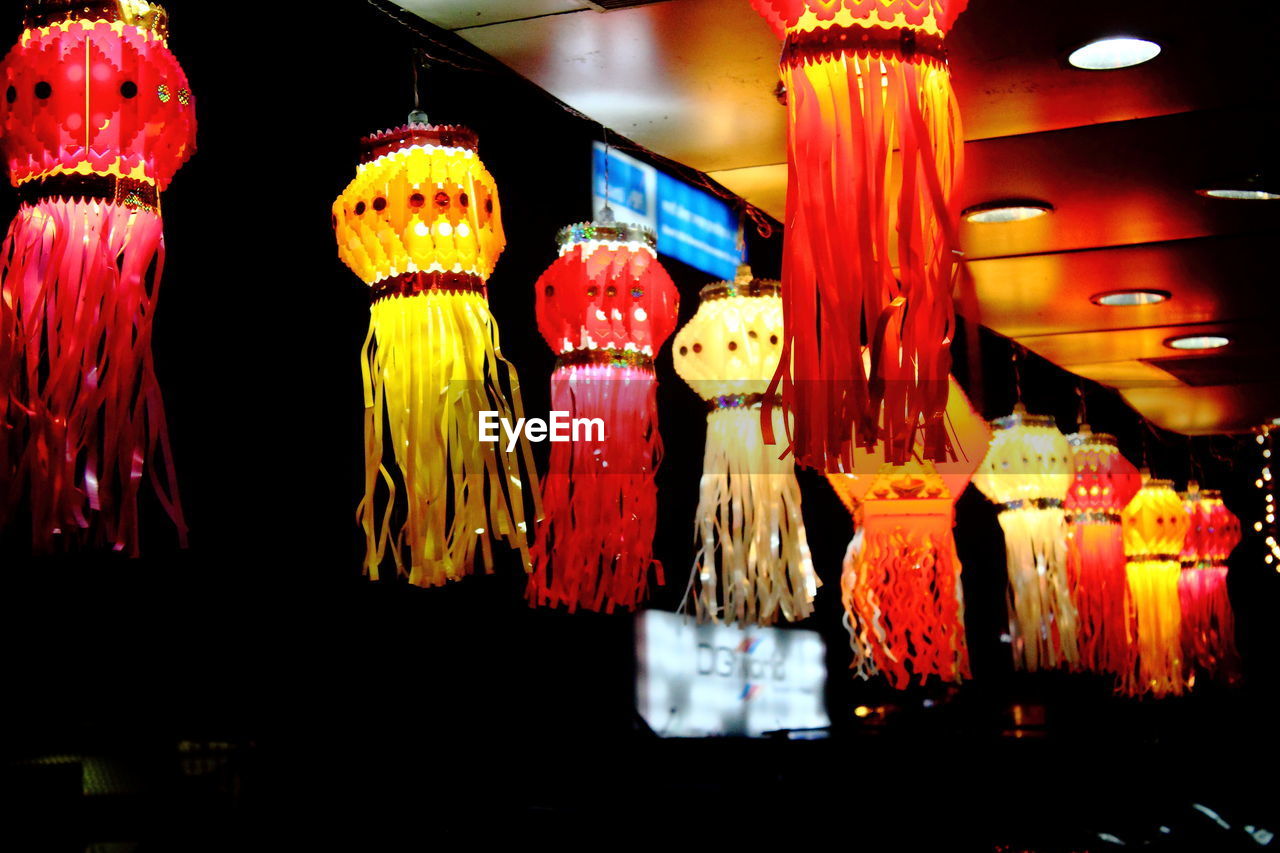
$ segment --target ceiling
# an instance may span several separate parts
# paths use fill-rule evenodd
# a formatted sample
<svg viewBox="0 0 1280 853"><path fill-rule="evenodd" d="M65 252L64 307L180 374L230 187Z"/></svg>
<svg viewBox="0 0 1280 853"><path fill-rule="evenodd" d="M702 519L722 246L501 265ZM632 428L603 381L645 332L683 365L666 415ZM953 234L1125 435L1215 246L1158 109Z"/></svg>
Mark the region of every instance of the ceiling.
<svg viewBox="0 0 1280 853"><path fill-rule="evenodd" d="M952 74L965 125L966 172L960 207L999 198L1028 197L1052 202L1054 214L1021 223L961 225L961 238L978 300L974 318L1070 371L1118 389L1130 404L1160 427L1190 434L1243 431L1280 415L1280 379L1270 368L1280 354L1280 335L1273 332L1280 283L1266 249L1280 238L1280 202L1207 200L1193 191L1209 182L1275 168L1280 76L1270 43L1280 18L1271 0L1242 0L1229 4L1170 3L1166 0L1076 0L1070 3L1017 0L971 0L949 39ZM398 0L403 7L459 35L576 109L655 152L699 170L781 220L786 182L785 112L773 95L780 44L746 0L671 0L602 12L580 0ZM1100 72L1074 70L1063 59L1071 48L1098 36L1122 33L1151 37L1165 48L1157 59L1132 69ZM1173 298L1158 305L1110 309L1088 301L1097 292L1136 287L1167 290ZM1178 352L1163 345L1167 337L1190 333L1227 335L1233 343L1211 354Z"/></svg>

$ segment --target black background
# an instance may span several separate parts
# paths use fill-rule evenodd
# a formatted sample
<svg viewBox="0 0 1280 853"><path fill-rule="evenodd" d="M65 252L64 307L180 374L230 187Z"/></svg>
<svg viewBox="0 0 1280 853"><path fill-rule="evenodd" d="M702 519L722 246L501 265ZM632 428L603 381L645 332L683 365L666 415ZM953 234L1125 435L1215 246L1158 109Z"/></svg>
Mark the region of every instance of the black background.
<svg viewBox="0 0 1280 853"><path fill-rule="evenodd" d="M354 173L360 135L401 123L412 103L411 33L368 3L245 7L173 1L171 46L189 75L199 111L199 149L163 197L168 257L153 340L192 541L184 552L156 504L147 505L141 559L91 551L31 559L22 523L2 532L5 744L9 764L53 753L102 754L139 769L138 794L95 805L30 794L30 776L15 776L31 805L23 849L82 849L85 841L145 840L151 849L243 849L271 840L330 839L339 825L355 825L362 849L390 849L384 835L407 833L416 841L519 833L611 843L631 837L740 844L771 837L908 850L938 839L953 849L1094 849L1099 831L1191 849L1224 849L1239 840L1188 808L1193 800L1274 831L1276 752L1269 700L1276 673L1271 619L1279 582L1253 537L1235 553L1230 582L1248 680L1234 692L1207 685L1194 696L1160 702L1115 699L1101 679L1012 673L1005 631L1003 546L993 510L971 489L959 503L958 522L974 680L957 692L934 687L898 692L847 678L848 642L840 623L839 570L852 525L828 486L810 472L801 472L810 544L824 587L808 624L827 640L833 737L826 741L656 741L635 715L632 617L530 610L523 602L524 576L509 554L495 573L432 590L363 580L354 510L361 488L360 346L368 325L367 289L336 257L328 208ZM602 133L509 72L471 71L436 62L423 79L424 106L434 121L466 124L479 132L481 156L498 182L509 243L489 284L505 354L518 367L530 415L545 413L552 355L533 324L534 279L553 259L556 228L589 217L589 144ZM668 574L652 605L674 610L688 574L703 438L702 404L671 370L669 349L658 360L664 442L657 554ZM1192 440L1152 431L1105 389L1086 386L1093 427L1118 434L1131 460L1147 455L1156 474L1185 480L1195 463L1250 527L1262 503L1252 484L1261 461L1249 437ZM1009 344L983 331L976 347L957 341L957 373L988 417L1006 414L1014 401ZM234 744L240 787L222 798L182 786L173 752L179 739L219 739ZM1021 368L1026 405L1074 427L1077 380L1032 356ZM757 275L777 276L782 238L748 232ZM682 294L682 324L710 276L664 258ZM1044 724L1014 729L1011 705L1028 708ZM858 720L853 706L888 704L887 716ZM20 29L14 3L3 18L11 44ZM0 209L17 207L6 189Z"/></svg>

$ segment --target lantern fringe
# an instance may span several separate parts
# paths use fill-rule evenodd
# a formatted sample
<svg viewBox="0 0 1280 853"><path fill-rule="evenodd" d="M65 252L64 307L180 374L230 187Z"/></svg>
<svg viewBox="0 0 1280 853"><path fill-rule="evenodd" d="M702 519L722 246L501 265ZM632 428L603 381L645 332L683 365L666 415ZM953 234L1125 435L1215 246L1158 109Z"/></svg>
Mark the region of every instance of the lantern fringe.
<svg viewBox="0 0 1280 853"><path fill-rule="evenodd" d="M180 546L185 547L187 531L180 503L162 399L151 352L152 323L164 260L162 221L158 214L98 201L47 199L21 206L6 236L0 264L0 471L7 487L0 494L0 528L24 496L29 497L34 551L45 552L81 531L81 539L103 542L135 556L139 553L138 498L145 468L159 502L176 527Z"/></svg>
<svg viewBox="0 0 1280 853"><path fill-rule="evenodd" d="M389 549L398 573L416 586L438 586L472 573L478 543L485 572L493 571L492 541L502 540L519 551L527 571L530 564L525 499L526 488L533 496L535 519L539 513L536 472L528 442L522 439L518 450L507 453L505 433L495 442L480 441L479 412L488 410L509 421L525 417L516 370L501 354L497 327L483 294L430 291L382 299L371 305L371 321L362 356L365 420L364 440L365 488L355 515L367 542L363 570L375 581ZM384 464L384 443L388 431L400 476L398 484ZM387 495L378 512L379 478ZM398 527L392 520L398 509L406 514Z"/></svg>
<svg viewBox="0 0 1280 853"><path fill-rule="evenodd" d="M950 515L912 516L909 528L902 524L875 531L864 525L859 549L856 537L845 556L841 581L846 626L854 656L851 668L862 680L881 673L896 690L908 687L914 674L923 685L931 675L949 683L971 678L964 627L964 603L960 563L951 529L952 519Z"/></svg>
<svg viewBox="0 0 1280 853"><path fill-rule="evenodd" d="M1135 607L1137 622L1137 674L1130 695L1151 694L1156 697L1182 694L1184 685L1181 652L1181 609L1179 597L1180 566L1176 560L1146 560L1128 563L1127 568L1128 582Z"/></svg>
<svg viewBox="0 0 1280 853"><path fill-rule="evenodd" d="M818 581L813 569L801 508L801 495L792 459L779 459L775 448L764 445L755 408L720 408L709 414L695 530L696 559L690 581L698 619L770 626L780 617L793 622L811 615ZM773 412L780 430L782 411Z"/></svg>
<svg viewBox="0 0 1280 853"><path fill-rule="evenodd" d="M789 114L787 224L790 237L784 245L784 348L769 393L780 387L785 410L795 418L787 439L798 462L826 471L854 471L852 445L871 446L885 440L887 462L903 465L911 454L917 429L923 429L924 459L946 459L950 447L942 415L948 398L949 340L954 334L953 285L957 261L950 192L962 169L963 130L946 66L873 56L836 56L782 67ZM773 441L767 401L764 422L767 444ZM864 342L872 348L869 372L860 353Z"/></svg>
<svg viewBox="0 0 1280 853"><path fill-rule="evenodd" d="M1068 573L1072 598L1077 610L1079 621L1078 639L1081 669L1117 676L1120 690L1134 667L1135 650L1131 641L1133 610L1125 569L1124 545L1121 525L1117 522L1077 521L1068 526Z"/></svg>
<svg viewBox="0 0 1280 853"><path fill-rule="evenodd" d="M1240 681L1240 663L1235 641L1234 617L1226 585L1227 568L1223 567L1182 568L1178 584L1182 621L1182 640L1183 654L1189 670L1188 686L1193 686L1197 670L1212 679L1231 684Z"/></svg>
<svg viewBox="0 0 1280 853"><path fill-rule="evenodd" d="M1068 587L1064 515L1060 508L1022 508L1001 512L999 519L1004 532L1009 581L1008 604L1015 668L1030 671L1062 667L1073 670L1079 667L1078 634L1078 615Z"/></svg>
<svg viewBox="0 0 1280 853"><path fill-rule="evenodd" d="M551 443L549 471L543 481L543 517L532 552L533 566L526 594L532 604L610 612L616 608L633 609L647 597L651 572L660 586L664 582L661 563L652 557L657 515L656 473L663 451L657 420L656 377L651 367L559 366L551 376L551 410L568 412L570 418L601 419L605 431L604 442L582 440Z"/></svg>

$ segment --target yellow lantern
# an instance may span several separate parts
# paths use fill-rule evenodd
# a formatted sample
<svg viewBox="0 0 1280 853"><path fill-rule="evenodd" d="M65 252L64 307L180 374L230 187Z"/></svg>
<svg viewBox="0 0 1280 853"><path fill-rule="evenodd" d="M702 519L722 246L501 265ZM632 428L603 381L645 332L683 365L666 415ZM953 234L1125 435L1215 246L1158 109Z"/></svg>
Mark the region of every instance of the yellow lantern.
<svg viewBox="0 0 1280 853"><path fill-rule="evenodd" d="M760 409L781 352L782 318L781 288L777 282L752 278L749 267L742 266L735 281L704 286L698 311L676 336L674 363L678 374L706 401L709 408L703 470L695 527L696 559L690 582L699 619L767 625L782 617L791 622L810 615L818 581L813 569L800 506L800 494L792 458L779 459L779 447L763 444ZM785 432L781 407L771 411L775 432Z"/></svg>
<svg viewBox="0 0 1280 853"><path fill-rule="evenodd" d="M988 499L1000 506L999 520L1005 536L1007 570L1010 582L1008 602L1015 667L1031 671L1062 666L1075 670L1078 664L1078 615L1069 590L1064 500L1074 477L1071 447L1052 417L1028 414L1020 403L1011 415L992 421L994 433L988 452L972 482Z"/></svg>
<svg viewBox="0 0 1280 853"><path fill-rule="evenodd" d="M1191 523L1180 499L1169 480L1148 479L1122 512L1122 522L1129 589L1136 608L1138 652L1137 680L1133 693L1151 693L1157 697L1183 693L1181 642L1181 613L1178 584L1181 570L1180 555Z"/></svg>
<svg viewBox="0 0 1280 853"><path fill-rule="evenodd" d="M518 549L529 567L524 498L526 483L537 497L536 477L527 441L511 453L496 442L480 440L479 413L487 410L513 422L524 415L515 370L501 355L496 325L488 307L486 282L505 244L495 182L478 157L476 136L464 127L421 124L416 113L407 125L365 138L358 172L331 209L340 258L371 288L371 322L362 360L365 413L365 493L356 513L366 539L365 571L375 580L388 547L398 570L417 586L438 585L471 573L478 543L486 570L492 565L491 539L501 539ZM383 461L387 433L400 484ZM400 502L404 522L393 532L392 516ZM380 480L387 491L383 510L377 509Z"/></svg>

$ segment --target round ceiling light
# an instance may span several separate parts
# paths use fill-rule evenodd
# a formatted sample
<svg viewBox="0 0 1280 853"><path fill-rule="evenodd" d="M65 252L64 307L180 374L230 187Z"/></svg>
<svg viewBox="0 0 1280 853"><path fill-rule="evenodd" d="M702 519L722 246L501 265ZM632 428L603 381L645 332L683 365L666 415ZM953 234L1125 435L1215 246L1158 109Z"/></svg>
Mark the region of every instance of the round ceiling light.
<svg viewBox="0 0 1280 853"><path fill-rule="evenodd" d="M1018 222L1043 216L1054 211L1053 206L1047 202L1031 199L1002 199L972 206L962 211L962 216L967 222L983 224Z"/></svg>
<svg viewBox="0 0 1280 853"><path fill-rule="evenodd" d="M1276 192L1277 187L1267 186L1261 174L1253 174L1244 179L1224 181L1196 190L1199 195L1212 198L1235 200L1280 200L1280 192Z"/></svg>
<svg viewBox="0 0 1280 853"><path fill-rule="evenodd" d="M1124 307L1150 305L1161 303L1171 298L1171 292L1160 290L1116 290L1096 294L1090 298L1093 303L1109 307Z"/></svg>
<svg viewBox="0 0 1280 853"><path fill-rule="evenodd" d="M1161 51L1160 45L1152 41L1133 37L1122 36L1098 39L1082 46L1071 52L1067 61L1074 67L1084 70L1113 70L1135 66L1155 58Z"/></svg>
<svg viewBox="0 0 1280 853"><path fill-rule="evenodd" d="M1225 347L1230 343L1230 339L1220 335L1186 335L1169 338L1164 341L1165 345L1173 349L1194 351L1199 350L1210 350Z"/></svg>

